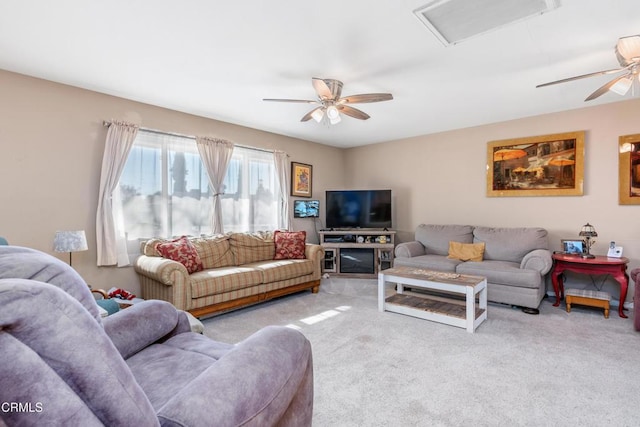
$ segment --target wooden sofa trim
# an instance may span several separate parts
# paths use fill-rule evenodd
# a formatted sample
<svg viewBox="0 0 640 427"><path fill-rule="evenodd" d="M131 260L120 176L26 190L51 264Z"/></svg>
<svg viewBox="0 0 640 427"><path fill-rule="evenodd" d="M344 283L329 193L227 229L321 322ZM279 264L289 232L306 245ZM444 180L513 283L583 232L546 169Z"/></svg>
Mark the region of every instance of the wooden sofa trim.
<svg viewBox="0 0 640 427"><path fill-rule="evenodd" d="M311 289L312 293L318 293L321 280L314 280L312 281L303 283L279 289L275 289L264 293L252 295L197 308L195 308L187 311L197 318L207 315L229 311L234 309L259 303L279 297L306 290Z"/></svg>

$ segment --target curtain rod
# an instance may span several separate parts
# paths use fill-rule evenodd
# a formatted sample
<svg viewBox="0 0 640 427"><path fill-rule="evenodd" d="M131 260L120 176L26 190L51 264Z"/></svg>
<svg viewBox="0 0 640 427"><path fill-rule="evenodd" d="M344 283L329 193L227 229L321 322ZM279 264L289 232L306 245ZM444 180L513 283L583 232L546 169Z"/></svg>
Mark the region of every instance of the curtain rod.
<svg viewBox="0 0 640 427"><path fill-rule="evenodd" d="M159 134L164 135L169 135L187 138L191 139L195 139L195 136L191 135L186 135L177 133L169 132L153 129L142 127L140 125L139 129L147 132ZM253 147L234 143L234 145L242 148L251 149L271 153L275 152L277 150ZM103 127L109 127L112 123L112 121L103 120ZM288 153L286 157L289 157Z"/></svg>

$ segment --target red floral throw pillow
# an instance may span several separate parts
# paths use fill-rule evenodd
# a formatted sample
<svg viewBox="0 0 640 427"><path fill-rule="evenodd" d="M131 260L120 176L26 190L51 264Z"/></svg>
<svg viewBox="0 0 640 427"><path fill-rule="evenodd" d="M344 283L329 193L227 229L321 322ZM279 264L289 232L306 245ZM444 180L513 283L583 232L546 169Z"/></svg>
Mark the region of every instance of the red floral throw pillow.
<svg viewBox="0 0 640 427"><path fill-rule="evenodd" d="M203 265L194 245L184 236L179 238L168 242L157 243L156 250L164 257L179 262L185 266L189 274L203 270Z"/></svg>
<svg viewBox="0 0 640 427"><path fill-rule="evenodd" d="M306 231L291 232L285 231L275 231L274 234L275 254L274 259L305 259L305 253Z"/></svg>

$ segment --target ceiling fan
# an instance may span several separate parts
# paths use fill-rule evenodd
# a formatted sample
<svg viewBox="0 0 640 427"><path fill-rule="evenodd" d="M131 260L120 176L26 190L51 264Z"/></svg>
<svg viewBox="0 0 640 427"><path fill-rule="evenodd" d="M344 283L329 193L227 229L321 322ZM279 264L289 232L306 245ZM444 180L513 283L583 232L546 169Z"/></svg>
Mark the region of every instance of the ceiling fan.
<svg viewBox="0 0 640 427"><path fill-rule="evenodd" d="M635 78L638 79L640 71L640 35L620 37L615 47L615 53L621 68L602 71L576 76L538 85L537 88L571 81L594 76L623 72L625 73L615 78L599 88L586 98L585 101L589 101L597 98L608 91L611 91L620 95L625 95L632 86Z"/></svg>
<svg viewBox="0 0 640 427"><path fill-rule="evenodd" d="M317 100L280 99L266 98L262 101L290 102L299 103L320 104L301 118L302 123L312 118L319 123L326 117L331 124L338 124L341 120L340 113L343 113L351 117L362 120L366 120L370 118L368 114L347 104L368 103L385 101L394 99L391 93L376 93L352 95L341 98L343 84L340 80L330 79L312 78L312 83L317 95Z"/></svg>

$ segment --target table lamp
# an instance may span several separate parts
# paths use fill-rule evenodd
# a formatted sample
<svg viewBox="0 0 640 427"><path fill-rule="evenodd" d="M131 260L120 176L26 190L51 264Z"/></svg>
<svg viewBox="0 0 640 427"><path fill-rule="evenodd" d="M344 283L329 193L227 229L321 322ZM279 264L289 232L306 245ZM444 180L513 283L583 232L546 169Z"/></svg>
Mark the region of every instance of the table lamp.
<svg viewBox="0 0 640 427"><path fill-rule="evenodd" d="M597 237L598 235L594 228L591 224L587 223L588 224L583 225L581 230L579 236L585 238L585 242L586 252L582 256L582 258L595 258L595 255L590 254L590 250L591 246L595 243L595 240L592 240L593 237Z"/></svg>
<svg viewBox="0 0 640 427"><path fill-rule="evenodd" d="M54 238L54 252L69 252L69 265L72 265L72 252L86 251L88 248L85 232L83 229L78 231L57 231Z"/></svg>

